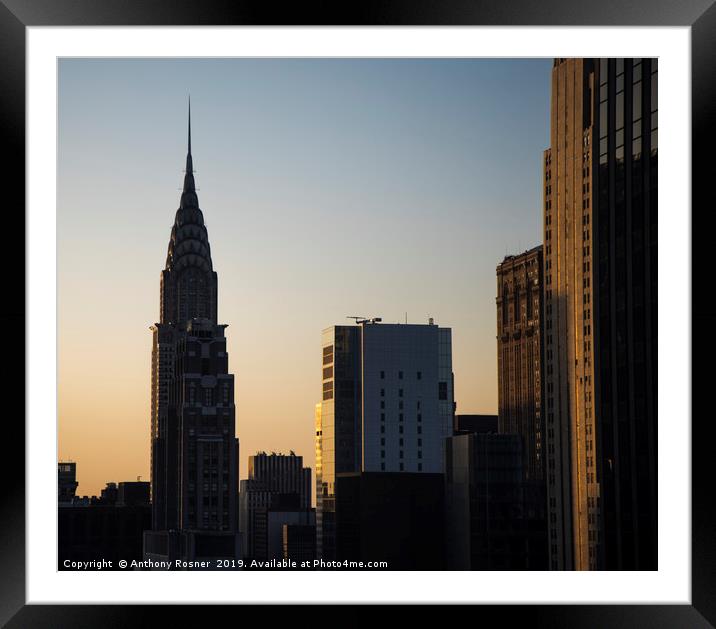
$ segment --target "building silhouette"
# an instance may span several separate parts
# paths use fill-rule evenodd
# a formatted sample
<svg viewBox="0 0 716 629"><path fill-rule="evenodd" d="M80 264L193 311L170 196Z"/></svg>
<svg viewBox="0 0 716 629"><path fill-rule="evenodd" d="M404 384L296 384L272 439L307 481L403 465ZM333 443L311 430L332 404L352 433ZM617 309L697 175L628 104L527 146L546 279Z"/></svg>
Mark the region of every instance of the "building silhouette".
<svg viewBox="0 0 716 629"><path fill-rule="evenodd" d="M102 563L103 569L120 570L119 561L141 560L143 555L143 533L152 524L149 497L149 482L108 482L99 496L87 496L79 497L74 495L76 485L76 463L59 462L58 467L58 479L61 487L66 486L68 490L60 493L62 497L58 505L58 570L73 569L71 562L93 561ZM71 487L72 498L68 500Z"/></svg>
<svg viewBox="0 0 716 629"><path fill-rule="evenodd" d="M74 499L78 483L76 479L76 462L58 462L58 503L71 503Z"/></svg>
<svg viewBox="0 0 716 629"><path fill-rule="evenodd" d="M442 473L422 472L370 472L338 473L336 480L335 538L336 542L335 559L339 561L386 561L386 570L441 570L445 568L444 533L444 482Z"/></svg>
<svg viewBox="0 0 716 629"><path fill-rule="evenodd" d="M528 568L528 550L524 533L526 520L523 511L523 445L519 435L503 435L492 433L466 433L447 438L445 484L445 534L447 567L456 570L523 570Z"/></svg>
<svg viewBox="0 0 716 629"><path fill-rule="evenodd" d="M433 325L383 324L372 318L351 326L336 326L325 329L322 336L322 404L315 417L321 421L317 431L321 469L317 484L317 543L319 556L325 560L336 559L338 476L371 473L370 479L344 480L342 484L361 497L360 504L370 505L370 497L364 493L372 487L378 487L380 475L386 473L385 480L414 494L420 482L430 483L427 477L421 480L420 475L443 474L444 439L452 434L454 409L451 349L451 330ZM391 480L390 474L410 473L416 478ZM350 505L344 499L339 505ZM353 548L367 546L356 543Z"/></svg>
<svg viewBox="0 0 716 629"><path fill-rule="evenodd" d="M498 415L472 414L455 414L453 433L455 435L473 433L498 433Z"/></svg>
<svg viewBox="0 0 716 629"><path fill-rule="evenodd" d="M161 273L160 292L160 321L151 328L153 336L151 382L151 460L152 530L145 534L145 555L152 559L192 559L200 557L239 558L240 540L238 534L238 442L235 433L234 379L228 370L225 331L226 325L217 324L217 275L213 267L207 231L196 193L191 150L191 117L189 112L186 169L180 203L171 232L165 268Z"/></svg>
<svg viewBox="0 0 716 629"><path fill-rule="evenodd" d="M268 491L284 494L296 494L298 498L298 504L303 509L309 509L311 505L312 489L311 483L312 479L311 469L303 466L303 457L292 452L288 455L273 453L260 452L248 458L248 479L264 483Z"/></svg>
<svg viewBox="0 0 716 629"><path fill-rule="evenodd" d="M125 481L119 483L118 487L116 504L119 506L150 505L150 483L143 481Z"/></svg>
<svg viewBox="0 0 716 629"><path fill-rule="evenodd" d="M550 564L551 569L656 569L656 279L657 68L655 59L555 59L552 71L551 122L551 147L544 152L544 303L545 396Z"/></svg>
<svg viewBox="0 0 716 629"><path fill-rule="evenodd" d="M498 416L480 415L464 415L456 417L454 435L446 439L444 489L445 511L445 564L448 570L546 570L548 565L544 482L527 478L524 454L526 439L520 434L498 434Z"/></svg>
<svg viewBox="0 0 716 629"><path fill-rule="evenodd" d="M240 504L239 517L244 546L244 558L262 560L283 558L283 525L315 526L315 510L311 508L312 477L311 469L303 466L303 458L292 453L288 455L261 452L249 458L248 473L250 478L240 481Z"/></svg>
<svg viewBox="0 0 716 629"><path fill-rule="evenodd" d="M283 524L282 529L283 553L283 558L292 560L298 562L311 562L310 565L313 565L312 561L316 558L316 525L288 524Z"/></svg>

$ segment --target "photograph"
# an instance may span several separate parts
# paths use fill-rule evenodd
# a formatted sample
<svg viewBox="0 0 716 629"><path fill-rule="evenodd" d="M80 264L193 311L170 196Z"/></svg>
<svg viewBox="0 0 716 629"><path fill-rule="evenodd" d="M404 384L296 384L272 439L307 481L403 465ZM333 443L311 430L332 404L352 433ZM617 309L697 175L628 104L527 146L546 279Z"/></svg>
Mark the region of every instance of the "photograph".
<svg viewBox="0 0 716 629"><path fill-rule="evenodd" d="M658 376L658 58L319 57L63 57L57 58L57 571L659 571Z"/></svg>
<svg viewBox="0 0 716 629"><path fill-rule="evenodd" d="M284 14L259 4L59 0L0 0L0 122L7 194L6 231L24 242L23 272L7 272L3 307L8 402L25 396L21 413L7 411L3 435L8 453L0 525L0 627L62 629L202 626L209 614L242 614L245 606L296 620L295 606L351 606L357 623L376 622L376 606L477 606L481 623L555 628L716 628L716 506L711 485L714 435L707 408L715 316L708 289L711 190L716 92L716 0L600 5L579 0L488 4L465 0L367 0L344 16L337 5L297 5Z"/></svg>

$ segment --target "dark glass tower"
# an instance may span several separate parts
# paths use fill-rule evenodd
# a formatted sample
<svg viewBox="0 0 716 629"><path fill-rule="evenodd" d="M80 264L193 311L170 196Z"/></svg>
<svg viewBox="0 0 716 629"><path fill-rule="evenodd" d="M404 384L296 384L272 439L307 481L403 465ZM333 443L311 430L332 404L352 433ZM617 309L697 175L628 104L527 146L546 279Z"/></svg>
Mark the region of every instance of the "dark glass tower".
<svg viewBox="0 0 716 629"><path fill-rule="evenodd" d="M598 420L597 454L600 465L602 543L600 561L606 570L657 570L657 216L658 128L658 59L642 59L602 59L594 65L596 126L600 143L593 170L594 190L594 225L595 409Z"/></svg>
<svg viewBox="0 0 716 629"><path fill-rule="evenodd" d="M217 275L213 268L207 231L195 188L191 147L191 120L189 111L188 146L183 190L171 233L165 268L161 274L160 301L160 322L153 326L151 398L151 458L152 532L145 536L145 553L150 557L193 558L204 556L239 557L237 502L238 490L238 441L235 436L234 379L228 371L225 331L226 325L217 324Z"/></svg>

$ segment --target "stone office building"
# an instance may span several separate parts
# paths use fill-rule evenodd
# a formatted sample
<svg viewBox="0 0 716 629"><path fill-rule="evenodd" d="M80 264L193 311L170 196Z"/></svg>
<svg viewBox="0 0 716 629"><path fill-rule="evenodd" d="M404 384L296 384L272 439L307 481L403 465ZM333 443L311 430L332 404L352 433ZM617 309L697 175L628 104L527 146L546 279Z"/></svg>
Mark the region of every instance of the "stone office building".
<svg viewBox="0 0 716 629"><path fill-rule="evenodd" d="M544 306L545 396L550 563L552 569L656 569L657 512L656 487L657 417L656 394L657 354L657 192L658 100L656 59L555 59L552 71L551 120L551 147L544 152Z"/></svg>
<svg viewBox="0 0 716 629"><path fill-rule="evenodd" d="M544 422L542 411L542 290L542 245L518 255L507 256L497 268L497 293L498 425L500 434L517 434L522 438L525 480L542 482L544 478L543 444Z"/></svg>

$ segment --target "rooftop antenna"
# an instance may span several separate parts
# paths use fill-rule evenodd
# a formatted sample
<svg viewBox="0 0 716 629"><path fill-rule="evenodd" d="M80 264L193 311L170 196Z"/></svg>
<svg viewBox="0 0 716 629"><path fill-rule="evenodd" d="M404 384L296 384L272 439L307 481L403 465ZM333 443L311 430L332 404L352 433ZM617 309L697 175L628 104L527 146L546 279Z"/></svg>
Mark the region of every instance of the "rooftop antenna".
<svg viewBox="0 0 716 629"><path fill-rule="evenodd" d="M405 313L405 324L407 324L408 323L407 310Z"/></svg>
<svg viewBox="0 0 716 629"><path fill-rule="evenodd" d="M377 323L382 321L381 317L368 318L360 316L347 316L346 318L354 319L357 325L364 324L372 324Z"/></svg>

